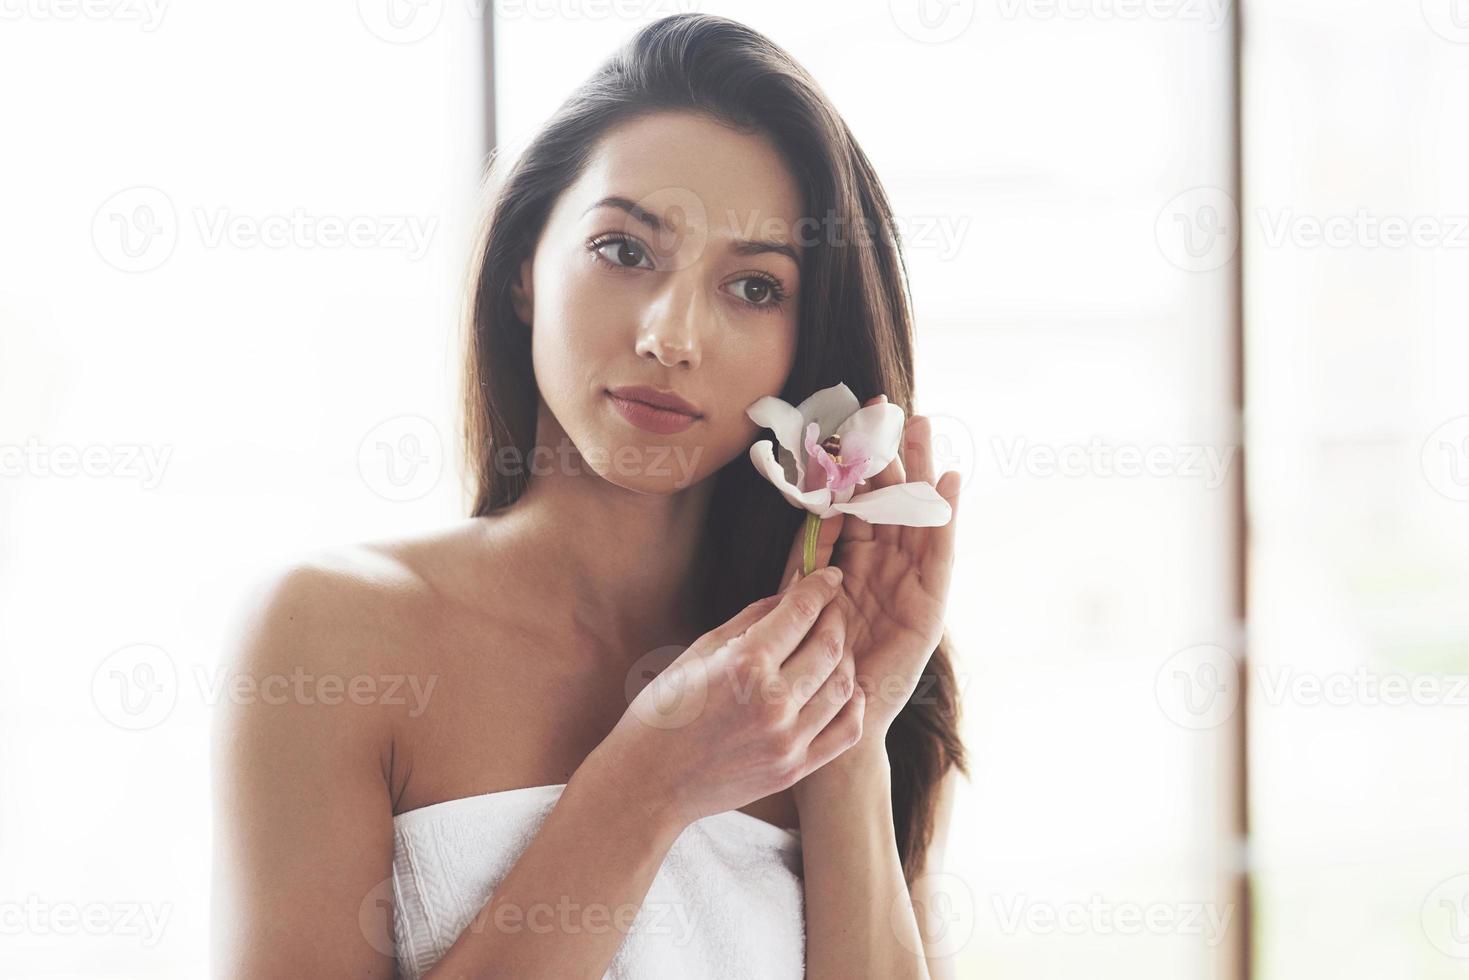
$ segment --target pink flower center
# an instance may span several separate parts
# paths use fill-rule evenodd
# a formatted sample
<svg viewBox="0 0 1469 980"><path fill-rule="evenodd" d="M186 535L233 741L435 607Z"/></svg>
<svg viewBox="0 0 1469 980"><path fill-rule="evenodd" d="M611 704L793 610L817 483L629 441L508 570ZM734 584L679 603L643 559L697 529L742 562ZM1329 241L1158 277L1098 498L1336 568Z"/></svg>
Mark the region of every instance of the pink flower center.
<svg viewBox="0 0 1469 980"><path fill-rule="evenodd" d="M841 454L841 438L833 434L819 444L815 441L819 433L819 427L816 421L808 424L805 434L804 447L807 454L807 460L801 488L803 492L820 489L830 489L833 493L849 489L864 481L862 475L870 460L870 456L859 447L853 447L854 451L845 455Z"/></svg>

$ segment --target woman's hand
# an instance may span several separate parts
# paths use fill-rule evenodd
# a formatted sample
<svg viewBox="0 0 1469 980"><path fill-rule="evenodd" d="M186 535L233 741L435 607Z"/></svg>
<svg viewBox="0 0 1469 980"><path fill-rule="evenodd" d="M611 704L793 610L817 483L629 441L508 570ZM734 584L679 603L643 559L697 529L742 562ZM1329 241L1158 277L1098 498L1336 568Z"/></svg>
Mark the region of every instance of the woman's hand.
<svg viewBox="0 0 1469 980"><path fill-rule="evenodd" d="M861 696L853 682L850 658L843 657L845 623L832 603L841 590L838 569L810 576L780 594L756 601L726 623L699 638L642 689L594 755L639 788L637 793L661 817L683 826L705 816L738 808L787 788L856 743L861 735Z"/></svg>
<svg viewBox="0 0 1469 980"><path fill-rule="evenodd" d="M854 665L857 683L865 695L862 743L881 747L895 717L915 691L923 670L941 638L954 553L959 477L951 470L936 483L936 490L950 503L954 516L942 527L913 527L871 524L846 514L823 521L817 549L817 567L830 563L843 570L842 594L834 603L844 615L847 650ZM930 425L926 417L914 414L906 423L901 453L871 481L873 489L909 481L934 482ZM802 543L798 533L783 580L789 584L799 579ZM865 404L879 403L881 395Z"/></svg>

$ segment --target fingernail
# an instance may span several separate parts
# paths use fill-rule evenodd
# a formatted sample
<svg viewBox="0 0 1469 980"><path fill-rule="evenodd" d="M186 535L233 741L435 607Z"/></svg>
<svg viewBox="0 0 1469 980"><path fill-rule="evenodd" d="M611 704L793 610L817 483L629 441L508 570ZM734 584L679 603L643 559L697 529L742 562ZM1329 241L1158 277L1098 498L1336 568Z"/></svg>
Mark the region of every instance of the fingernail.
<svg viewBox="0 0 1469 980"><path fill-rule="evenodd" d="M842 573L840 568L836 566L825 566L820 572L825 583L831 585L836 585L840 583L842 577Z"/></svg>

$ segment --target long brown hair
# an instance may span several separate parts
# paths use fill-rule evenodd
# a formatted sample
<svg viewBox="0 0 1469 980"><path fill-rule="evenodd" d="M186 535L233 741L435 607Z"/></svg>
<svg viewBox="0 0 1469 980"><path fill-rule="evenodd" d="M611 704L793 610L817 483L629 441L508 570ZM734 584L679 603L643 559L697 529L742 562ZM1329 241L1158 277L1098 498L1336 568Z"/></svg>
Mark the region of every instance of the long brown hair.
<svg viewBox="0 0 1469 980"><path fill-rule="evenodd" d="M912 316L905 268L890 205L871 164L826 96L801 66L769 39L737 22L709 15L685 14L660 19L639 31L568 98L502 175L493 176L466 316L465 446L473 516L483 516L514 502L527 487L525 467L494 466L495 453L512 446L521 460L534 449L538 400L529 335L511 307L511 283L536 245L558 195L576 180L601 138L617 124L660 111L699 111L741 130L771 137L803 193L807 226L821 231L808 241L803 237L797 352L782 398L795 404L816 390L844 381L862 401L881 392L911 414L914 384ZM712 558L700 568L708 629L760 598L774 593L803 514L789 506L742 455L717 472L701 555ZM946 633L888 734L895 828L904 872L910 883L921 872L932 833L939 783L951 766L968 771L959 731L958 692Z"/></svg>

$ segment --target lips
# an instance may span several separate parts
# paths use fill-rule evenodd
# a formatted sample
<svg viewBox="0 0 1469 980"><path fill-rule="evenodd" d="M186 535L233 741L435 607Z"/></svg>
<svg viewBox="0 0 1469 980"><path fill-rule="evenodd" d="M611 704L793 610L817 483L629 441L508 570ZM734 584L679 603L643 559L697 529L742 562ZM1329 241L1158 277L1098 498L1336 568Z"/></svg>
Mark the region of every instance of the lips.
<svg viewBox="0 0 1469 980"><path fill-rule="evenodd" d="M639 402L657 409L678 413L696 418L701 417L701 413L696 406L670 391L663 391L645 386L626 386L610 389L609 393L615 398L626 401Z"/></svg>
<svg viewBox="0 0 1469 980"><path fill-rule="evenodd" d="M670 392L664 392L643 386L608 389L607 396L624 420L638 428L658 434L667 435L682 431L694 425L703 415L689 402Z"/></svg>

